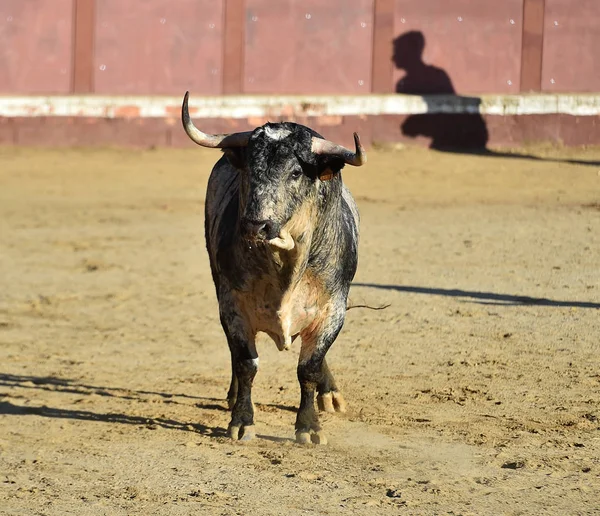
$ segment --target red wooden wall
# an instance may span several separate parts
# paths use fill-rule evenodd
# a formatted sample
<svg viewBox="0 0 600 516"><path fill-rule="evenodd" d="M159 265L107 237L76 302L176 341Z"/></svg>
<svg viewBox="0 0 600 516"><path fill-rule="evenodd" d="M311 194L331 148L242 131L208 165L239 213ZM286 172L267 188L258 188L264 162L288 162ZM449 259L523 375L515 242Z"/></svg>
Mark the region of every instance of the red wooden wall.
<svg viewBox="0 0 600 516"><path fill-rule="evenodd" d="M542 74L542 91L549 92L577 91L582 92L600 91L600 0L545 0L546 7L544 21L543 59Z"/></svg>
<svg viewBox="0 0 600 516"><path fill-rule="evenodd" d="M71 92L73 29L73 0L1 0L0 5L0 93L12 93L35 94L42 93L65 94Z"/></svg>
<svg viewBox="0 0 600 516"><path fill-rule="evenodd" d="M55 0L1 0L0 5L0 94L49 94L90 93L124 95L166 94L179 95L188 88L196 95L246 94L336 94L393 93L406 75L392 60L394 39L406 33L420 33L424 44L422 59L431 74L450 81L455 92L462 94L541 92L600 92L600 0L345 0Z"/></svg>
<svg viewBox="0 0 600 516"><path fill-rule="evenodd" d="M358 94L371 93L371 71L373 15L373 0L327 0L289 0L274 2L270 0L246 0L246 13L243 93L280 93L284 94L313 93L333 94L338 93Z"/></svg>
<svg viewBox="0 0 600 516"><path fill-rule="evenodd" d="M520 89L520 68L523 24L523 0L482 1L456 0L434 2L420 2L412 0L396 0L394 16L395 37L410 31L422 32L425 42L423 61L446 71L458 93L518 93ZM394 82L400 81L405 72L398 68L394 72ZM435 9L431 9L431 3L436 3Z"/></svg>

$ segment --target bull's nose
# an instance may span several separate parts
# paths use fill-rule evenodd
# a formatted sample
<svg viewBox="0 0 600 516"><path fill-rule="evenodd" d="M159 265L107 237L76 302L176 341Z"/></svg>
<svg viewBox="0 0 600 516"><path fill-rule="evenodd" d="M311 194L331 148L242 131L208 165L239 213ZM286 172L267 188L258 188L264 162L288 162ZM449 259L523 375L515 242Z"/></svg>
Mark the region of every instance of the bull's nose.
<svg viewBox="0 0 600 516"><path fill-rule="evenodd" d="M242 232L243 236L249 239L259 239L270 240L277 237L279 234L280 229L279 225L270 220L255 221L244 218L242 221Z"/></svg>

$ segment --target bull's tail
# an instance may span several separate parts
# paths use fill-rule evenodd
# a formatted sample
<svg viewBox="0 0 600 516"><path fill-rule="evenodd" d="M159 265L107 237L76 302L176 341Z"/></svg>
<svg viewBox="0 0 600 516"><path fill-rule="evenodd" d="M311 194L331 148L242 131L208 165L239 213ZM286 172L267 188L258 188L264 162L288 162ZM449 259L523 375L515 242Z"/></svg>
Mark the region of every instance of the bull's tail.
<svg viewBox="0 0 600 516"><path fill-rule="evenodd" d="M377 307L372 306L363 304L358 304L360 305L348 305L346 309L347 311L356 308L364 308L372 310L383 310L391 306L391 304L382 305Z"/></svg>

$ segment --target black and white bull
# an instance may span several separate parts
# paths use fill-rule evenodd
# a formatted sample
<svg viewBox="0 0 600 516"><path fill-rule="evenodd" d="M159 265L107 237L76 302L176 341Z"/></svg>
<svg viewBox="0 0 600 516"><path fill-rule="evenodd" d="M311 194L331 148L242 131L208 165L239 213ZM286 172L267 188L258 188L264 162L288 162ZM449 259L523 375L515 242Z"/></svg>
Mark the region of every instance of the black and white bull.
<svg viewBox="0 0 600 516"><path fill-rule="evenodd" d="M345 402L325 361L325 356L344 324L349 289L357 267L358 229L359 219L356 205L340 174L345 164L360 166L366 162L366 155L355 132L355 152L328 141L307 127L292 123L268 123L252 131L225 135L208 135L196 128L189 118L187 92L182 105L182 122L188 137L201 146L222 149L224 154L215 165L209 178L205 208L205 235L219 306L221 324L226 335L232 359L232 378L227 398L232 412L228 433L231 438L247 440L254 437L254 408L250 394L259 363L255 340L257 332L267 333L281 350L287 350L296 336L302 337L297 372L301 390L301 398L295 425L297 443L326 443L314 405L315 390L320 411L345 411Z"/></svg>

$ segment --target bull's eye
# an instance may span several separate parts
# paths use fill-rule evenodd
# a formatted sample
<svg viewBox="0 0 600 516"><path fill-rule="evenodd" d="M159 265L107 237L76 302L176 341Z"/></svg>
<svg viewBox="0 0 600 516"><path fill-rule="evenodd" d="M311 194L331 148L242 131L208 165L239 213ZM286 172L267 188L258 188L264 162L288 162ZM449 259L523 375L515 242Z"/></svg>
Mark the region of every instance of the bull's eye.
<svg viewBox="0 0 600 516"><path fill-rule="evenodd" d="M302 174L302 170L301 168L297 168L292 171L291 176L294 179L299 179Z"/></svg>

